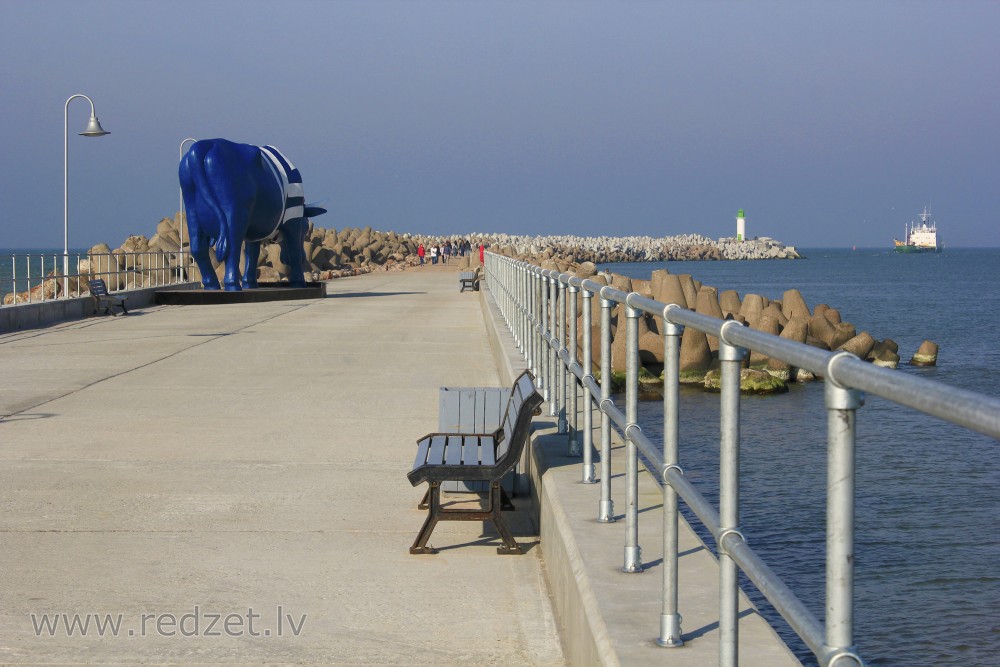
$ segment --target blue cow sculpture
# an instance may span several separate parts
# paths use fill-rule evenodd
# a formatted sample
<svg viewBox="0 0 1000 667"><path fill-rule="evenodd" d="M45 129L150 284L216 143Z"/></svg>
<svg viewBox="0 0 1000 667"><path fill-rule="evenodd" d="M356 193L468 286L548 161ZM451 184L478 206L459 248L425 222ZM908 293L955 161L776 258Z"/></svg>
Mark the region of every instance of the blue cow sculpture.
<svg viewBox="0 0 1000 667"><path fill-rule="evenodd" d="M324 208L305 204L301 177L297 169L274 147L235 143L222 138L196 141L179 163L179 178L186 210L191 252L201 272L204 290L219 290L220 284L209 257L209 247L214 246L218 260L225 263L224 285L227 292L257 287L257 264L262 242L271 239L281 230L283 237L281 259L290 269L289 281L292 286L305 287L304 270L307 265L303 246L308 227L308 218L327 212ZM239 268L240 248L245 241L246 266L241 280Z"/></svg>

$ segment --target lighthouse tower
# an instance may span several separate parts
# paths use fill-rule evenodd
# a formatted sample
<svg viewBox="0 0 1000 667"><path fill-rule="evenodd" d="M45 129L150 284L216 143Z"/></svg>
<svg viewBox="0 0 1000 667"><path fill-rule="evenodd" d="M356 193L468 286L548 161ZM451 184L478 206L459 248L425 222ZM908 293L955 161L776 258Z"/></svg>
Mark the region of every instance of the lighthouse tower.
<svg viewBox="0 0 1000 667"><path fill-rule="evenodd" d="M745 227L746 223L744 211L743 209L739 209L736 220L736 238L739 242L745 240Z"/></svg>

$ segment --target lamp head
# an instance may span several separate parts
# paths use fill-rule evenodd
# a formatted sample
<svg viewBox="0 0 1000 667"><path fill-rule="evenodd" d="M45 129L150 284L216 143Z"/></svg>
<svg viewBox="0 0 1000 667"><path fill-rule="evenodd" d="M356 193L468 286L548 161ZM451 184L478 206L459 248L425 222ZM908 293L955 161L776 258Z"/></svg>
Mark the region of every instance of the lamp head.
<svg viewBox="0 0 1000 667"><path fill-rule="evenodd" d="M103 129L96 115L91 115L88 125L85 131L80 133L80 136L96 137L109 134L109 132Z"/></svg>

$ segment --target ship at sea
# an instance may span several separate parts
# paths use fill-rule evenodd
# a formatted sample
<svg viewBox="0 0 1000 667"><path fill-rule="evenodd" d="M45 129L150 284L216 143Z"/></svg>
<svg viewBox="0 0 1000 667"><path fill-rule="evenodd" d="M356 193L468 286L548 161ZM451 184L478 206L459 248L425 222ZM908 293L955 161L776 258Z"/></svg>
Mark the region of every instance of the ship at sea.
<svg viewBox="0 0 1000 667"><path fill-rule="evenodd" d="M927 207L920 215L920 224L911 221L909 228L905 228L904 242L894 238L894 251L900 253L912 253L941 252L943 245L938 243L936 226Z"/></svg>

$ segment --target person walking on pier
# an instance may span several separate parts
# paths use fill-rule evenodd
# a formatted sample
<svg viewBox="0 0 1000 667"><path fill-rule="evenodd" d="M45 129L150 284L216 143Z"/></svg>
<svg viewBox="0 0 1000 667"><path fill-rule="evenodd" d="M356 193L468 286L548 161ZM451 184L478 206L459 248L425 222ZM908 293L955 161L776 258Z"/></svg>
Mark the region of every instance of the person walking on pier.
<svg viewBox="0 0 1000 667"><path fill-rule="evenodd" d="M419 262L422 267L425 262L425 248L422 242L418 245L417 254L419 258Z"/></svg>

